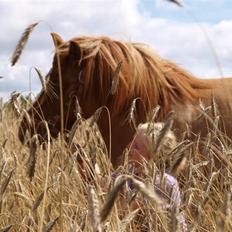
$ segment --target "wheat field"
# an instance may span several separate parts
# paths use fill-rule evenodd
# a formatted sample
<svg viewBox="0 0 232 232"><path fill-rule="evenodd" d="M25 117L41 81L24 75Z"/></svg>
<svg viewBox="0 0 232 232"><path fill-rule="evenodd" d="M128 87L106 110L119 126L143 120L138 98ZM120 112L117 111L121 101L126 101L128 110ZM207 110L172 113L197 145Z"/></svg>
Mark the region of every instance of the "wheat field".
<svg viewBox="0 0 232 232"><path fill-rule="evenodd" d="M181 140L171 149L167 150L159 148L153 158L154 162L144 163L145 176L142 180L138 179L129 172L127 159L128 151L124 154L125 160L116 171L112 166L106 148L96 125L96 117L85 120L78 114L76 127L69 134L70 142L66 144L62 138L50 139L47 144L39 145L36 137L29 138L25 144L21 144L17 136L19 124L25 111L30 105L30 98L25 99L17 93L13 93L10 100L6 102L0 101L0 219L0 232L13 231L63 231L67 232L88 231L100 232L146 231L232 231L231 199L232 181L232 142L217 130L209 132L208 136L204 142L204 149L199 149L199 145L202 141L201 137L197 135L195 140ZM175 211L164 210L159 206L159 198L154 192L154 178L158 172L162 177L168 168L174 170L180 187L181 199L181 206ZM13 55L12 64L16 63L33 29L38 23L34 23L27 28ZM184 216L186 225L185 230L181 227L177 217L179 211ZM129 183L133 181L134 189L129 188ZM165 133L157 135L161 141ZM211 105L211 111L215 111L215 106ZM170 1L179 5L179 1Z"/></svg>
<svg viewBox="0 0 232 232"><path fill-rule="evenodd" d="M40 146L35 139L29 139L26 145L21 145L16 135L23 110L26 106L17 96L4 104L1 100L0 123L0 142L1 146L0 165L0 231L182 231L176 218L176 213L164 211L157 206L158 201L152 191L148 191L148 186L152 186L154 176L157 171L164 173L165 165L179 165L176 157L185 157L187 161L177 177L180 187L182 203L179 210L184 216L188 227L187 231L232 231L231 204L231 143L225 141L215 149L218 134L209 134L207 139L204 153L200 154L198 147L200 137L194 141L178 141L177 146L167 153L161 149L156 155L154 165L144 163L147 176L137 185L136 193L128 188L128 179L134 180L128 170L126 162L115 171L112 167L108 158L106 150L93 119L87 121L79 116L78 128L72 131L72 143L66 144L61 142L59 138L44 146ZM214 159L215 154L221 158L222 168L215 167ZM114 183L112 175L117 171L119 181ZM137 202L139 207L133 207L133 202ZM80 158L84 164L80 167Z"/></svg>

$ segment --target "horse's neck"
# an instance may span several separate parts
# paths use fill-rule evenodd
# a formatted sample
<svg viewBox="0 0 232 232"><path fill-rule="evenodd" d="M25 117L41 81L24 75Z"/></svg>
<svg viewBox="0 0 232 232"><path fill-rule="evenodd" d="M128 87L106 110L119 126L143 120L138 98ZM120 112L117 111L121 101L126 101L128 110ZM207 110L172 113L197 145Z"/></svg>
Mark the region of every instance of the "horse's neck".
<svg viewBox="0 0 232 232"><path fill-rule="evenodd" d="M122 156L121 156L124 150L127 146L132 140L135 133L135 130L129 123L125 122L125 118L119 115L118 117L114 117L110 118L110 122L109 119L108 114L104 113L103 111L99 120L98 123L99 128L108 150L108 153L112 162L113 166L116 167L121 164L122 164Z"/></svg>

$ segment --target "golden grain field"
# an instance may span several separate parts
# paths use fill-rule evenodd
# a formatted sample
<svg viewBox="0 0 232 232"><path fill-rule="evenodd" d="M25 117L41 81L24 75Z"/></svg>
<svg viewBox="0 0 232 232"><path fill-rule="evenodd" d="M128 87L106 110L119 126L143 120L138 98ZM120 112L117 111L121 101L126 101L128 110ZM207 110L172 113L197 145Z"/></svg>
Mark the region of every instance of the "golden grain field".
<svg viewBox="0 0 232 232"><path fill-rule="evenodd" d="M88 121L78 115L76 125L69 135L69 144L61 138L53 139L48 136L48 143L40 145L36 136L27 139L25 144L21 144L18 138L18 127L23 115L30 105L30 97L26 100L15 92L7 103L0 98L0 232L14 231L43 232L55 231L74 232L127 232L145 231L149 232L158 231L197 231L201 232L222 231L232 231L232 195L232 142L217 129L218 121L214 105L210 106L209 116L213 113L214 117L215 131L210 131L205 141L197 134L194 140L187 139L179 140L175 146L168 150L162 149L162 143L153 158L154 162L144 163L145 178L141 179L133 175L128 168L128 150L125 151L123 164L115 170L112 166L106 148L96 125L96 118L92 117ZM181 207L172 211L163 209L160 205L161 200L154 190L154 179L158 173L162 178L168 169L178 180L181 196ZM39 23L34 23L27 28L17 46L11 63L16 63L33 29ZM177 216L180 212L185 220L186 228L181 226ZM168 131L162 131L158 136L157 140L161 141ZM176 4L181 5L178 1L170 1ZM128 186L133 183L133 190ZM203 145L203 149L198 148Z"/></svg>
<svg viewBox="0 0 232 232"><path fill-rule="evenodd" d="M29 139L27 145L21 145L17 137L17 132L24 106L18 106L17 114L13 102L1 103L0 120L0 142L1 146L0 163L0 231L144 231L181 231L176 218L176 212L167 212L157 207L157 200L151 191L146 186L151 185L155 172L164 172L165 164L178 165L175 157L185 157L187 162L178 177L182 201L179 211L184 215L189 231L232 231L231 200L231 143L225 141L215 149L218 134L209 134L204 151L200 154L198 148L200 137L194 141L179 141L176 147L166 154L160 150L155 159L156 166L149 164L144 164L147 175L136 189L137 195L127 187L127 179L132 178L128 172L126 163L117 170L118 176L125 175L114 187L112 174L114 171L107 156L105 147L94 123L89 124L83 119L79 117L79 126L75 133L72 144L66 144L57 139L43 147L38 145L36 140ZM223 160L221 168L215 167L213 157L218 154ZM141 206L136 209L132 207L135 200ZM80 167L78 160L81 160L85 168Z"/></svg>

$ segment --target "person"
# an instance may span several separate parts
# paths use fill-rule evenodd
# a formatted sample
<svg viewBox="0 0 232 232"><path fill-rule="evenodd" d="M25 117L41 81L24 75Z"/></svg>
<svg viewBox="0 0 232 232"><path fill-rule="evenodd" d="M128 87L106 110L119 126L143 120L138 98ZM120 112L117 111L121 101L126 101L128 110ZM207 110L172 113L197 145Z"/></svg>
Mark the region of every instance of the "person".
<svg viewBox="0 0 232 232"><path fill-rule="evenodd" d="M156 155L154 154L157 149L157 144L160 133L164 127L164 123L145 123L138 126L137 132L133 140L128 147L128 172L136 178L142 180L146 177L146 170L145 165L154 160ZM162 173L158 171L154 177L153 184L155 193L164 201L162 208L170 212L176 212L176 219L179 224L182 231L187 231L187 226L183 212L179 212L182 203L181 200L181 194L178 182L176 178L166 171ZM171 150L175 148L177 144L175 134L169 129L165 134L160 145L159 152L169 154ZM133 190L133 184L129 183L129 188Z"/></svg>

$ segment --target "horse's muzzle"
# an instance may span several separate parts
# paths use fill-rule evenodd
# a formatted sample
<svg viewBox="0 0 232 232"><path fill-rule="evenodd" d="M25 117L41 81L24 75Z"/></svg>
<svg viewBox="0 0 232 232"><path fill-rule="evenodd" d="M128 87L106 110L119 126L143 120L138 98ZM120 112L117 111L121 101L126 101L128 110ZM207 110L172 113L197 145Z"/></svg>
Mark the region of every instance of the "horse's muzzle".
<svg viewBox="0 0 232 232"><path fill-rule="evenodd" d="M58 120L48 122L48 132L45 125L45 121L38 120L37 118L33 118L33 123L31 124L24 116L19 126L18 133L18 137L21 143L23 144L25 143L27 138L29 139L36 135L38 136L38 140L40 144L41 144L47 141L48 137L48 133L50 133L50 136L54 138L56 138L58 135L60 131L59 124L57 121ZM27 135L28 133L28 137Z"/></svg>

